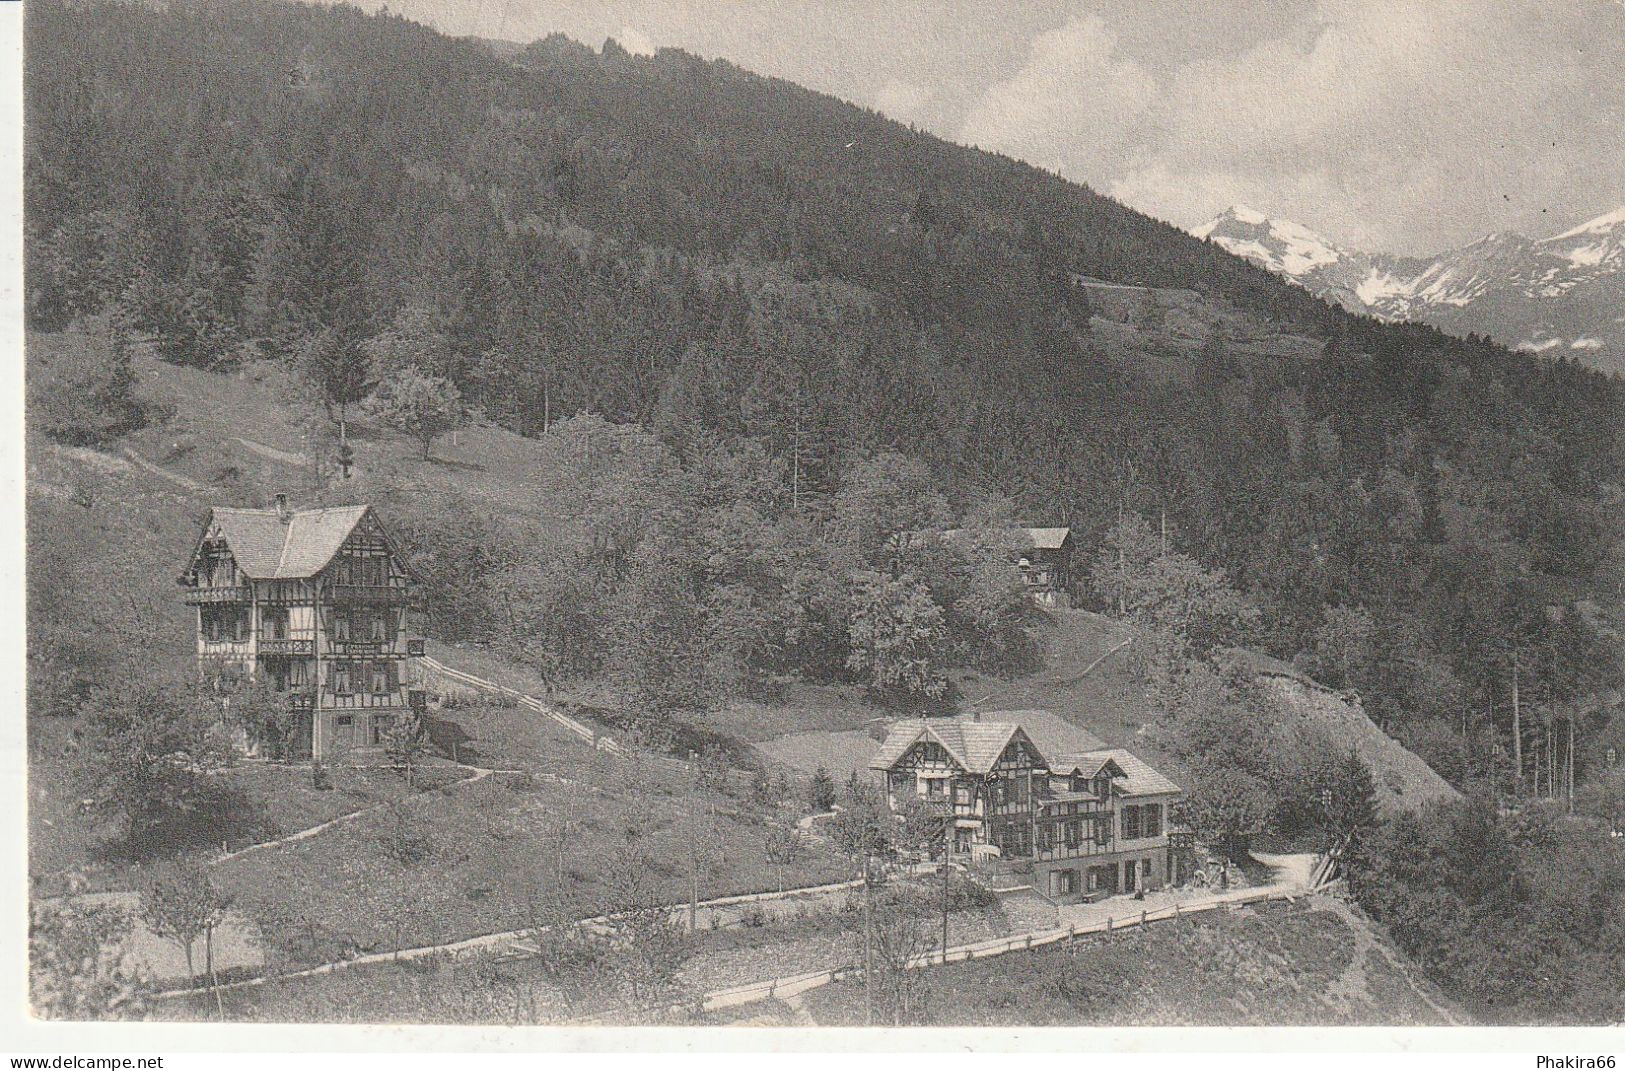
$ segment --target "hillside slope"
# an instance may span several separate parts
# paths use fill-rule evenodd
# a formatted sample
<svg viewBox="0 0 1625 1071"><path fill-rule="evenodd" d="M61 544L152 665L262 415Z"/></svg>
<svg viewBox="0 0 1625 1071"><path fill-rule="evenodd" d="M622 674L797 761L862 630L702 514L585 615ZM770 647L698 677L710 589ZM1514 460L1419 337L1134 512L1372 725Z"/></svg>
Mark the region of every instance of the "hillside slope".
<svg viewBox="0 0 1625 1071"><path fill-rule="evenodd" d="M1112 745L1134 748L1164 764L1177 779L1181 766L1177 758L1165 753L1147 723L1146 702L1127 667L1126 654L1136 639L1135 630L1123 623L1083 610L1048 611L1037 631L1043 641L1046 667L1034 676L989 685L980 709L1039 706L1063 712ZM1221 660L1243 664L1261 686L1270 708L1270 719L1301 738L1323 733L1338 749L1353 748L1372 770L1383 805L1415 808L1430 800L1459 798L1459 794L1424 762L1374 725L1354 698L1323 687L1284 664L1252 652L1237 651L1221 654Z"/></svg>
<svg viewBox="0 0 1625 1071"><path fill-rule="evenodd" d="M1298 904L1276 904L1193 920L1132 929L1101 939L931 969L921 985L922 1022L934 1026L1123 1026L1454 1025L1465 1021L1428 983L1420 981L1383 934L1359 912L1334 899L1318 897ZM862 985L844 982L809 992L803 999L807 1014L820 1026L851 1026L864 1022Z"/></svg>
<svg viewBox="0 0 1625 1071"><path fill-rule="evenodd" d="M40 567L34 570L36 608L65 620L116 613L123 603L140 607L137 647L144 659L180 665L191 655L191 616L177 597L173 581L206 508L222 502L259 505L277 488L302 498L337 500L378 492L405 521L417 496L454 496L510 525L563 523L553 445L481 423L435 445L433 460L424 463L405 439L364 419L351 422L357 476L347 484L319 485L309 464L292 393L282 376L264 367L236 374L210 373L144 358L136 360L140 395L150 403L184 398L168 419L129 437L115 450L72 449L38 439L30 453L29 517ZM1122 656L1132 628L1088 611L1050 611L1033 624L1044 662L1038 672L1008 682L962 672L957 684L966 710L1046 709L1112 745L1136 748L1177 774L1180 766L1144 733L1145 707ZM753 744L770 759L809 773L820 764L840 774L865 764L888 716L852 687L798 685L773 704L738 700L710 718L707 727ZM1380 792L1408 804L1454 792L1426 765L1372 725L1356 704L1261 656L1250 657L1276 698L1281 718L1319 726L1358 750L1376 774ZM48 350L59 340L43 335L34 344ZM488 658L473 668L489 675Z"/></svg>

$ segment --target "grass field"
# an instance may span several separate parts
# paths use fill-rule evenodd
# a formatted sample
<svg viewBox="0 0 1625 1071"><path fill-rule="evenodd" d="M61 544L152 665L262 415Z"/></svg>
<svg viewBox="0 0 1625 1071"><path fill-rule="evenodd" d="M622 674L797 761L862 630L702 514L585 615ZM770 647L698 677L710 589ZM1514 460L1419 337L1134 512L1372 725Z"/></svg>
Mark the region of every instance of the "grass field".
<svg viewBox="0 0 1625 1071"><path fill-rule="evenodd" d="M353 812L413 794L398 774L385 768L327 767L328 787L317 789L308 766L289 766L244 761L216 775L229 807L203 816L187 831L189 838L182 850L157 861L133 854L123 842L122 821L84 810L74 777L75 765L59 751L74 734L77 718L51 718L31 728L38 751L56 753L35 759L30 784L30 873L36 895L53 896L68 891L70 883L81 891L136 890L144 886L151 872L175 858L190 856L206 859L253 844L279 838ZM465 772L444 766L424 771L419 787L436 787L466 778ZM55 771L59 776L40 776L45 771Z"/></svg>

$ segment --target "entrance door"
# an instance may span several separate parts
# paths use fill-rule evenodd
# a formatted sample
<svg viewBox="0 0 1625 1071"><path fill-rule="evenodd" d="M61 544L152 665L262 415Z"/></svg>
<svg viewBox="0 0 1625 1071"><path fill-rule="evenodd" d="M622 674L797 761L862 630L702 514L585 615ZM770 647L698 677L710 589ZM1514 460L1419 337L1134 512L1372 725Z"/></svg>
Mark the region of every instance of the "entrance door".
<svg viewBox="0 0 1625 1071"><path fill-rule="evenodd" d="M308 761L312 756L312 740L313 718L310 709L296 710L292 718L291 733L289 740L289 759L293 761Z"/></svg>
<svg viewBox="0 0 1625 1071"><path fill-rule="evenodd" d="M355 745L354 732L354 716L348 713L335 715L333 719L333 728L332 751L335 757L341 756Z"/></svg>
<svg viewBox="0 0 1625 1071"><path fill-rule="evenodd" d="M1122 864L1123 877L1122 892L1127 893L1135 892L1137 886L1138 862L1130 859Z"/></svg>
<svg viewBox="0 0 1625 1071"><path fill-rule="evenodd" d="M1050 871L1051 898L1057 898L1071 895L1077 892L1076 883L1076 871L1068 869Z"/></svg>

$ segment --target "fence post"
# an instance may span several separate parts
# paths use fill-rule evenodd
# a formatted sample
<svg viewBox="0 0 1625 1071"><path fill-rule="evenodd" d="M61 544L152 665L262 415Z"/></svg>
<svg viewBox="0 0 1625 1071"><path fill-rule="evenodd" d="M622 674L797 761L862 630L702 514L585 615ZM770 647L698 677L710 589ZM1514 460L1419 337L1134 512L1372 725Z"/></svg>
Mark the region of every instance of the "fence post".
<svg viewBox="0 0 1625 1071"><path fill-rule="evenodd" d="M1147 914L1146 910L1142 909L1140 916L1140 925L1144 926L1147 920Z"/></svg>
<svg viewBox="0 0 1625 1071"><path fill-rule="evenodd" d="M1113 928L1113 918L1109 915L1106 921L1106 929L1109 933Z"/></svg>

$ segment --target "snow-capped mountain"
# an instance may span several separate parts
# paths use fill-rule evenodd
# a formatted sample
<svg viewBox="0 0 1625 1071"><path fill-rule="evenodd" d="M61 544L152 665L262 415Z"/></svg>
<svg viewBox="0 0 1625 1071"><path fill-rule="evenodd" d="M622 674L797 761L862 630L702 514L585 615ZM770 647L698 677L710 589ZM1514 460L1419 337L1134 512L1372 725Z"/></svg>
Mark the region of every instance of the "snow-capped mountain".
<svg viewBox="0 0 1625 1071"><path fill-rule="evenodd" d="M1497 233L1434 257L1402 257L1343 248L1306 228L1238 205L1192 232L1352 310L1386 320L1418 320L1456 334L1480 333L1518 348L1553 354L1569 353L1599 367L1625 373L1625 207L1548 238L1531 239L1512 233Z"/></svg>

